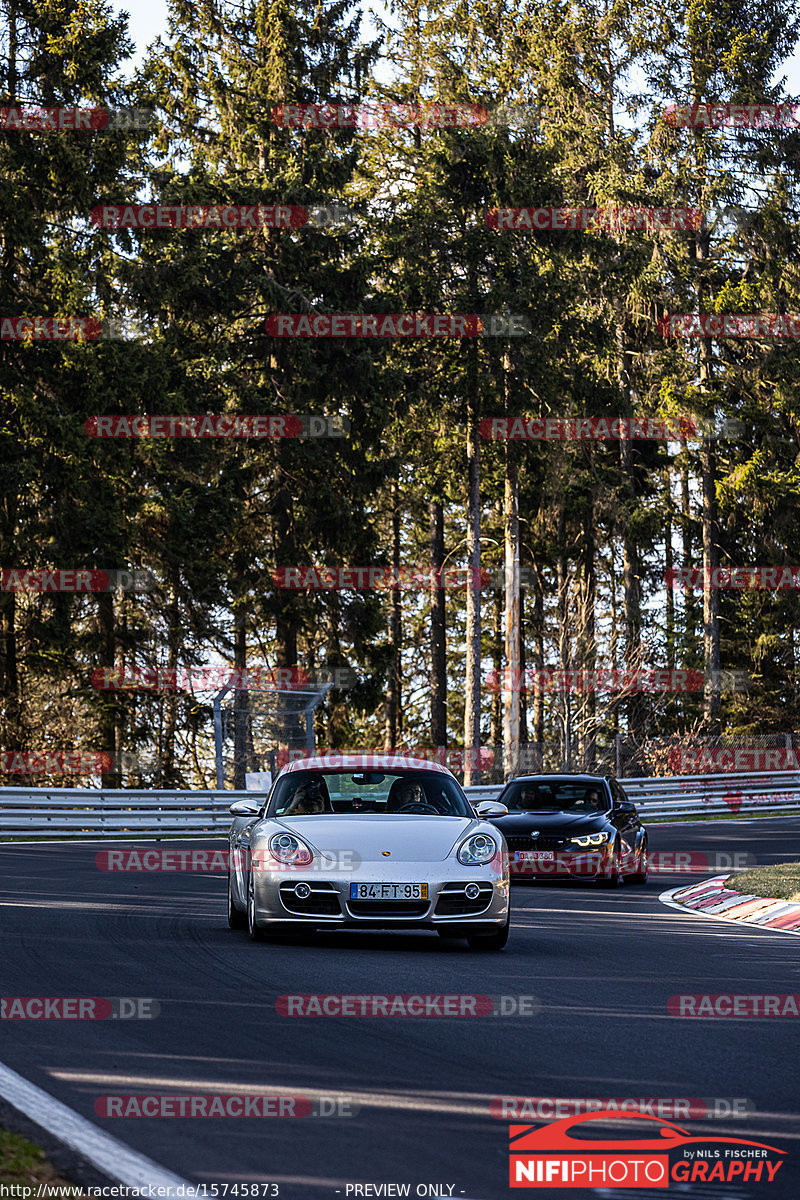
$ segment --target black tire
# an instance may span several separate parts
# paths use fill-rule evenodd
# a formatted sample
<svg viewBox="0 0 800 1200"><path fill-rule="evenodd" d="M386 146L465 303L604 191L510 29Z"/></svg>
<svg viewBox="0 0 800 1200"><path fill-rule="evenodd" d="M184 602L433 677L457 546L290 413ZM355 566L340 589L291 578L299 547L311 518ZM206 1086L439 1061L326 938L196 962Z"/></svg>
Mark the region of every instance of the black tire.
<svg viewBox="0 0 800 1200"><path fill-rule="evenodd" d="M619 843L615 843L612 859L611 868L611 873L606 877L601 878L598 882L599 886L608 889L615 889L619 887L622 881L622 877L620 861L620 850Z"/></svg>
<svg viewBox="0 0 800 1200"><path fill-rule="evenodd" d="M233 901L231 886L231 874L229 869L228 878L227 912L229 928L237 930L242 930L248 927L247 913L236 907Z"/></svg>
<svg viewBox="0 0 800 1200"><path fill-rule="evenodd" d="M254 886L252 866L248 873L248 882L247 923L248 933L251 940L256 941L262 941L264 938L264 931L257 925L255 917L255 907Z"/></svg>
<svg viewBox="0 0 800 1200"><path fill-rule="evenodd" d="M510 911L505 924L498 932L487 934L472 934L467 937L469 946L472 951L485 952L494 952L502 950L507 944L510 927Z"/></svg>
<svg viewBox="0 0 800 1200"><path fill-rule="evenodd" d="M648 876L648 851L647 840L644 839L640 855L639 866L644 868L643 869L629 876L628 883L642 886L646 884Z"/></svg>

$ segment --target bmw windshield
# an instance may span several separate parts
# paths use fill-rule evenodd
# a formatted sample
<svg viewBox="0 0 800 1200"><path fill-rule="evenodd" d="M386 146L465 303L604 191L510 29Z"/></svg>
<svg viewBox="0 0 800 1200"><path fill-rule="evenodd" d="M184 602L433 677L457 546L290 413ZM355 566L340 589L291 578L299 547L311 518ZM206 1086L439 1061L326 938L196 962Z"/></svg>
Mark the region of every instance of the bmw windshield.
<svg viewBox="0 0 800 1200"><path fill-rule="evenodd" d="M538 782L521 780L510 783L500 799L511 810L533 812L563 812L587 814L607 811L610 806L604 786L601 782L549 781Z"/></svg>

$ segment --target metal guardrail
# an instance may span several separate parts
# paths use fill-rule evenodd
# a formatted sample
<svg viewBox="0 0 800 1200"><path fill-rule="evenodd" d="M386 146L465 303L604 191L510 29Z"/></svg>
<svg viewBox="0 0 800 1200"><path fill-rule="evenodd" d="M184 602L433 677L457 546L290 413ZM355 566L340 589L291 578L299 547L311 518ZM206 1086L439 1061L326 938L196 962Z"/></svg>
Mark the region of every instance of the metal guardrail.
<svg viewBox="0 0 800 1200"><path fill-rule="evenodd" d="M0 788L0 837L124 836L130 834L145 836L223 834L230 824L229 806L236 800L256 798L260 793L241 791L151 791L82 789ZM644 817L675 817L719 814L732 816L774 809L800 811L800 772L781 772L621 779L621 783ZM473 803L498 797L504 785L470 786L465 790Z"/></svg>
<svg viewBox="0 0 800 1200"><path fill-rule="evenodd" d="M224 833L231 824L228 807L237 800L254 798L260 793L241 791L184 791L14 788L0 788L0 836L62 837L68 835L117 836L133 833L144 835Z"/></svg>

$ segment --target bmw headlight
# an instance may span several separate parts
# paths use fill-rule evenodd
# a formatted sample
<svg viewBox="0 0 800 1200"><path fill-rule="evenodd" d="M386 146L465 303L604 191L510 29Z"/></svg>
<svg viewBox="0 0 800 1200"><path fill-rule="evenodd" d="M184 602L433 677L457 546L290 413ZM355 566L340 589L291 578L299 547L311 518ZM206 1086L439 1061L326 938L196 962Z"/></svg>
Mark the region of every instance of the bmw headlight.
<svg viewBox="0 0 800 1200"><path fill-rule="evenodd" d="M309 848L294 835L289 833L282 833L274 835L269 841L269 854L279 862L299 867L309 865L313 859L313 855Z"/></svg>
<svg viewBox="0 0 800 1200"><path fill-rule="evenodd" d="M491 861L498 852L498 846L494 839L486 834L478 833L468 838L459 848L457 854L458 861L465 865L485 864Z"/></svg>
<svg viewBox="0 0 800 1200"><path fill-rule="evenodd" d="M587 835L572 837L571 840L572 844L583 847L602 845L607 843L610 839L610 835L604 832Z"/></svg>

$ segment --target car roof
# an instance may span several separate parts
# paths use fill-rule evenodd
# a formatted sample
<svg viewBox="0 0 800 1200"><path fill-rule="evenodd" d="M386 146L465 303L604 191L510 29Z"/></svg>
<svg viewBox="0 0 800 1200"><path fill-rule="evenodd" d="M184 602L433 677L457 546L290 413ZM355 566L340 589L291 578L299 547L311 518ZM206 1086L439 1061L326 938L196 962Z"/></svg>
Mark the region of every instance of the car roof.
<svg viewBox="0 0 800 1200"><path fill-rule="evenodd" d="M308 770L354 772L367 770L428 772L452 777L452 772L439 763L406 755L375 750L366 750L362 752L340 753L336 751L325 752L292 761L281 768L279 775Z"/></svg>
<svg viewBox="0 0 800 1200"><path fill-rule="evenodd" d="M508 783L521 782L538 782L567 780L565 781L592 783L606 783L609 777L582 773L573 773L561 772L556 773L531 774L514 776Z"/></svg>

